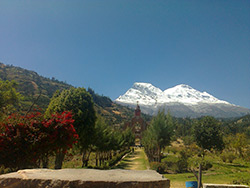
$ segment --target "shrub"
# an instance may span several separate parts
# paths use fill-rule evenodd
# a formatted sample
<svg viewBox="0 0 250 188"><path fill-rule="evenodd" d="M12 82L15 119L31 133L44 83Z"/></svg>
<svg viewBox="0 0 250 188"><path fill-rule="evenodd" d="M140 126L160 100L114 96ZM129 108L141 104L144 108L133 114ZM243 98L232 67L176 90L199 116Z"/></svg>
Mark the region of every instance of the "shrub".
<svg viewBox="0 0 250 188"><path fill-rule="evenodd" d="M184 145L188 146L192 144L193 142L194 144L194 138L191 136L185 136L184 138L183 136L183 141Z"/></svg>
<svg viewBox="0 0 250 188"><path fill-rule="evenodd" d="M250 162L250 148L249 146L245 152L244 158L245 160Z"/></svg>
<svg viewBox="0 0 250 188"><path fill-rule="evenodd" d="M186 151L181 151L179 154L179 156L170 155L163 159L162 160L163 164L164 162L168 168L168 170L170 170L176 173L186 172L188 168L188 160L189 156Z"/></svg>
<svg viewBox="0 0 250 188"><path fill-rule="evenodd" d="M223 162L227 162L231 163L235 160L233 159L236 159L236 157L234 153L232 152L224 152L220 155L220 159L221 158Z"/></svg>
<svg viewBox="0 0 250 188"><path fill-rule="evenodd" d="M167 172L167 165L164 163L155 162L151 162L150 165L150 167L152 170L156 170L158 173L163 174Z"/></svg>
<svg viewBox="0 0 250 188"><path fill-rule="evenodd" d="M183 172L187 172L188 166L187 158L185 159L186 158L181 158L177 161L177 165L176 163L177 167L176 171L179 173Z"/></svg>
<svg viewBox="0 0 250 188"><path fill-rule="evenodd" d="M206 160L201 163L202 167L202 170L207 170L213 167L212 163Z"/></svg>
<svg viewBox="0 0 250 188"><path fill-rule="evenodd" d="M176 154L178 151L179 150L175 147L167 147L167 152L169 153L173 152L171 153Z"/></svg>
<svg viewBox="0 0 250 188"><path fill-rule="evenodd" d="M7 168L3 168L5 167L0 165L0 175L3 174L10 173L11 171L11 169Z"/></svg>
<svg viewBox="0 0 250 188"><path fill-rule="evenodd" d="M75 143L78 137L72 123L75 122L74 121L70 112L63 112L62 114L58 114L52 115L51 119L47 120L43 119L43 115L38 112L22 116L14 114L8 117L5 121L0 124L0 165L2 165L6 168L10 168L13 170L20 169L24 168L39 167L39 160L46 156L55 152L61 148L65 153L68 148L72 147L72 144Z"/></svg>

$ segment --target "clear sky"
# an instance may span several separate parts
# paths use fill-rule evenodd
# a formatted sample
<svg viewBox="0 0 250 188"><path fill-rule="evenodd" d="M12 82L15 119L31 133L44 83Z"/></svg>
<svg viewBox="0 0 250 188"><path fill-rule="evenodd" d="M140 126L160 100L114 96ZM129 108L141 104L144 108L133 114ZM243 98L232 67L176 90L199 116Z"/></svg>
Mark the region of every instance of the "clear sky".
<svg viewBox="0 0 250 188"><path fill-rule="evenodd" d="M42 0L38 1L0 0L0 62L17 66L32 70L46 77L53 77L79 87L92 88L98 93L114 99L123 94L136 82L149 82L163 90L182 83L187 84L200 91L206 91L218 98L250 109L250 0L244 0L120 0Z"/></svg>

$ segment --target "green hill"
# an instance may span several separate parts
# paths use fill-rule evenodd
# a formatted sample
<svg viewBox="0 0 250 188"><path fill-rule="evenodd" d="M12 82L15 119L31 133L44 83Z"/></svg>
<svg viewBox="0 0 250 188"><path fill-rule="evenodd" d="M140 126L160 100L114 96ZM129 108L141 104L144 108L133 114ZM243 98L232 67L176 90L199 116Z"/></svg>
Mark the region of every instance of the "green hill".
<svg viewBox="0 0 250 188"><path fill-rule="evenodd" d="M1 63L0 64L0 79L5 80L15 80L18 84L18 89L16 90L22 94L23 98L21 102L21 111L27 111L34 101L39 97L39 98L36 102L36 107L38 107L44 110L46 109L49 103L50 99L53 95L56 90L60 90L67 89L71 87L70 85L63 82L58 81L54 79L53 80L48 78L43 77L37 74L36 72L27 70L19 67L17 67L10 65L5 65Z"/></svg>
<svg viewBox="0 0 250 188"><path fill-rule="evenodd" d="M5 80L15 80L18 84L17 91L21 93L23 97L19 111L24 113L29 109L31 105L35 102L34 107L42 109L42 111L45 111L55 91L60 90L67 89L73 86L61 81L59 81L54 78L51 79L41 76L35 72L11 65L6 65L0 62L0 79ZM92 96L95 106L96 112L107 119L110 124L120 124L125 121L129 120L133 115L133 110L129 108L116 104L108 97L99 95L95 93L93 89L89 88L88 87L88 91ZM145 116L145 118L149 120L151 116Z"/></svg>

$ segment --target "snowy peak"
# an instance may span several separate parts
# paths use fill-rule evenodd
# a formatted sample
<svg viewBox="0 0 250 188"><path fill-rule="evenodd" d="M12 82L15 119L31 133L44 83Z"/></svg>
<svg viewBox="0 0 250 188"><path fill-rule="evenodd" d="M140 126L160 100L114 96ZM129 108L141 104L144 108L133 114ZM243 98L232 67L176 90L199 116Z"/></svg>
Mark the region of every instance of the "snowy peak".
<svg viewBox="0 0 250 188"><path fill-rule="evenodd" d="M188 89L194 89L190 86L185 84L182 84L175 86L175 88L179 88Z"/></svg>
<svg viewBox="0 0 250 188"><path fill-rule="evenodd" d="M250 113L250 109L243 108L239 106L234 105L222 100L220 100L204 91L199 91L186 84L181 84L165 90L163 91L149 83L136 82L125 94L118 97L115 101L117 103L134 108L136 107L136 103L139 102L142 112L148 114L153 115L157 114L159 109L164 109L166 113L169 110L173 116L180 117L199 117L207 115L224 118L231 117L239 117Z"/></svg>
<svg viewBox="0 0 250 188"><path fill-rule="evenodd" d="M159 95L163 94L162 93L162 90L156 87L149 83L146 83L136 82L125 94L119 97L114 101L118 102L122 102L125 103L134 104L138 101L141 104L147 105L152 104L154 104Z"/></svg>
<svg viewBox="0 0 250 188"><path fill-rule="evenodd" d="M140 93L145 95L152 96L156 96L162 93L162 90L156 87L149 83L141 83L137 82L133 85L132 89L140 91Z"/></svg>
<svg viewBox="0 0 250 188"><path fill-rule="evenodd" d="M201 92L195 89L188 85L182 84L181 84L171 88L167 89L163 92L164 94L164 100L169 99L167 100L172 100L172 102L178 102L188 104L196 104L201 102L202 103L220 103L229 104L228 102L220 100L214 97L206 92Z"/></svg>
<svg viewBox="0 0 250 188"><path fill-rule="evenodd" d="M194 105L200 103L219 103L230 104L230 103L218 99L214 97L206 92L201 92L197 90L196 90L190 86L185 84L181 84L163 91L149 83L136 82L125 94L117 98L115 101L125 103L134 104L138 101L140 104L145 105L153 105L155 106L161 104L177 102L178 103L182 103L186 105Z"/></svg>

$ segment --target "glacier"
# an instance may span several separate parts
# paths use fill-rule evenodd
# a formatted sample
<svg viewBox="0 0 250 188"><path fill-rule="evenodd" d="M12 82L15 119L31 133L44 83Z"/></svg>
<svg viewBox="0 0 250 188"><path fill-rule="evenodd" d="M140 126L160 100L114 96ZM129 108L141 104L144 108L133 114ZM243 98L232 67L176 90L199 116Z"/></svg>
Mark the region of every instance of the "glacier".
<svg viewBox="0 0 250 188"><path fill-rule="evenodd" d="M163 91L161 89L154 86L150 83L136 82L126 93L118 97L114 102L126 106L135 107L138 102L141 107L142 112L152 115L156 114L159 109L165 109L165 111L170 111L174 116L181 117L198 117L206 115L211 115L217 117L236 117L244 115L250 113L250 110L230 103L226 101L218 99L205 91L201 92L195 89L188 85L184 84L177 85L171 88L169 88Z"/></svg>

